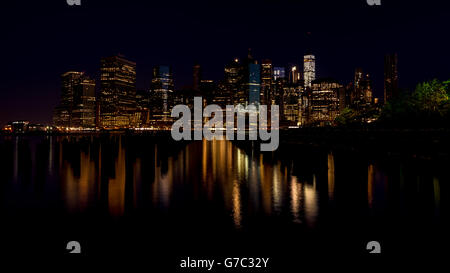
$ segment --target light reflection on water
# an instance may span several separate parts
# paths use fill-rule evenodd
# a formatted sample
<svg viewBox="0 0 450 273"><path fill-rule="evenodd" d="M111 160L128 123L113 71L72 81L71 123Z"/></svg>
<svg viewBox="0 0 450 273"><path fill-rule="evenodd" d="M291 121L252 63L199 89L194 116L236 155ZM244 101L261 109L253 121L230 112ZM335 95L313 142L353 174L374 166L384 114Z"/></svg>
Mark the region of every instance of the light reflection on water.
<svg viewBox="0 0 450 273"><path fill-rule="evenodd" d="M356 206L377 212L387 209L389 187L397 188L395 197L400 211L410 206L407 201L415 202L420 199L417 195L427 194L423 187L431 189L431 202L435 216L439 216L442 197L440 179L436 174L412 175L401 166L392 175L392 170L374 162L354 159L357 163L347 162L343 158L337 159L332 151L314 155L306 154L291 155L281 159L273 158L271 154L261 154L239 148L229 141L221 140L194 142L182 147L172 149L163 143L143 142L136 143L119 136L114 136L101 140L91 137L61 137L52 136L41 139L30 139L15 137L1 141L2 152L12 151L3 156L4 166L13 166L2 171L11 175L12 186L6 190L10 199L9 206L44 203L50 200L61 200L68 213L80 213L105 204L110 215L116 217L124 216L130 209L150 207L154 210L167 211L180 209L186 204L198 203L204 206L210 206L225 217L238 229L255 217L282 217L294 223L315 227L322 213L340 203L351 208ZM44 190L37 192L31 189L40 185ZM33 202L20 202L21 198L30 198ZM29 189L25 195L23 187Z"/></svg>

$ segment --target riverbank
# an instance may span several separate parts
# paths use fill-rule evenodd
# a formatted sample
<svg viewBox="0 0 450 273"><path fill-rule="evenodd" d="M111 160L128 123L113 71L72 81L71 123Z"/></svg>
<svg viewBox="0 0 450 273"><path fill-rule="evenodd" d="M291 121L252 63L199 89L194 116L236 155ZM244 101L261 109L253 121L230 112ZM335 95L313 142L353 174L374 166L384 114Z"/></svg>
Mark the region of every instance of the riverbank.
<svg viewBox="0 0 450 273"><path fill-rule="evenodd" d="M336 128L301 128L297 129L280 130L280 145L276 152L286 154L296 153L297 149L319 148L325 150L358 151L362 153L381 154L392 156L410 157L414 157L426 159L445 159L450 160L450 130L446 129L386 129L372 128L368 129ZM259 146L250 142L234 141L235 144L245 150L257 150Z"/></svg>
<svg viewBox="0 0 450 273"><path fill-rule="evenodd" d="M321 147L327 149L342 149L359 150L371 152L376 151L387 151L390 153L424 157L442 157L449 158L450 154L450 129L394 129L372 128L350 128L322 127L320 128L300 128L296 129L280 130L280 149L288 149L294 146L302 146ZM163 131L159 130L142 131L130 130L115 130L113 131L96 131L61 133L30 132L19 134L0 134L1 137L22 136L113 136L117 135L151 137L157 139L163 142L168 141L172 142L171 132L167 130ZM245 149L258 149L259 145L254 145L255 141L232 141L238 146Z"/></svg>

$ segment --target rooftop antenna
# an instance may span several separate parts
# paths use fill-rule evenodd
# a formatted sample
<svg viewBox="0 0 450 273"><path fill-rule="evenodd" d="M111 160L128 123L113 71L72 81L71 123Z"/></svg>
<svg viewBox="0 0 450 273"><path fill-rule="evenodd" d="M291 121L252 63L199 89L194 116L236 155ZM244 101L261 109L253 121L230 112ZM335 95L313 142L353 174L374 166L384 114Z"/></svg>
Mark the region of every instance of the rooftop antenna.
<svg viewBox="0 0 450 273"><path fill-rule="evenodd" d="M307 33L306 31L306 36L305 43L306 47L305 48L305 55L312 55L313 52L312 47L312 34L309 30Z"/></svg>

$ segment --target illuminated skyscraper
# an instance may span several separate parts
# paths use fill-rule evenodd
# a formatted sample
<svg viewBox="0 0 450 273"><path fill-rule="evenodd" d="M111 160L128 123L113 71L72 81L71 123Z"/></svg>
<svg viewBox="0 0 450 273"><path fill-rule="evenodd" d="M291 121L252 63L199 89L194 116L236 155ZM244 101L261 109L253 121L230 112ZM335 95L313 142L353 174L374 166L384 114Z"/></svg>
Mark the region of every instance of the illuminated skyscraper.
<svg viewBox="0 0 450 273"><path fill-rule="evenodd" d="M53 120L56 126L73 127L93 127L95 122L95 81L91 79L82 72L70 71L62 74L61 79L62 85L61 92L61 103L55 109Z"/></svg>
<svg viewBox="0 0 450 273"><path fill-rule="evenodd" d="M297 65L296 64L292 64L290 65L288 70L289 74L288 79L289 84L297 84L300 82L301 72Z"/></svg>
<svg viewBox="0 0 450 273"><path fill-rule="evenodd" d="M263 60L261 64L261 92L260 96L261 104L269 105L272 104L272 96L271 92L273 81L273 75L272 64L271 60Z"/></svg>
<svg viewBox="0 0 450 273"><path fill-rule="evenodd" d="M243 66L238 58L235 58L232 62L225 66L224 72L225 74L224 89L222 93L228 93L233 103L239 103L239 98L241 95L240 93L241 89L241 85L243 78Z"/></svg>
<svg viewBox="0 0 450 273"><path fill-rule="evenodd" d="M260 65L255 62L256 63L250 63L248 66L249 73L248 82L248 104L260 105L260 101L261 83L261 78Z"/></svg>
<svg viewBox="0 0 450 273"><path fill-rule="evenodd" d="M82 77L74 88L74 105L72 113L72 127L94 128L96 115L95 110L96 103L95 90L95 81L86 76Z"/></svg>
<svg viewBox="0 0 450 273"><path fill-rule="evenodd" d="M121 127L119 128L131 127L135 125L136 117L135 118L136 102L136 64L126 59L122 56L112 56L112 57L101 58L101 66L100 70L101 74L100 80L101 80L100 102L101 112L101 118L103 127L114 128Z"/></svg>
<svg viewBox="0 0 450 273"><path fill-rule="evenodd" d="M354 78L354 85L355 89L359 89L361 87L361 83L364 77L364 76L363 72L361 68L356 68Z"/></svg>
<svg viewBox="0 0 450 273"><path fill-rule="evenodd" d="M399 95L398 82L398 71L397 64L398 60L396 52L395 54L385 56L384 65L384 101L385 103L398 96Z"/></svg>
<svg viewBox="0 0 450 273"><path fill-rule="evenodd" d="M368 106L372 104L372 99L373 95L372 88L372 83L369 74L364 73L361 68L357 68L355 71L353 89L350 95L350 102L353 107L357 109L363 107Z"/></svg>
<svg viewBox="0 0 450 273"><path fill-rule="evenodd" d="M217 87L216 83L212 80L207 80L205 79L200 81L199 90L200 88L200 95L205 99L207 104L210 104L214 103L216 94Z"/></svg>
<svg viewBox="0 0 450 273"><path fill-rule="evenodd" d="M273 70L273 79L271 99L273 103L279 105L280 107L280 113L283 113L283 109L284 95L283 96L284 88L287 83L286 75L285 71L285 67L274 67Z"/></svg>
<svg viewBox="0 0 450 273"><path fill-rule="evenodd" d="M309 109L307 109L308 119L308 123L322 126L327 125L332 125L339 114L340 108L340 97L341 89L343 86L336 81L332 79L320 79L312 81L311 90L309 94Z"/></svg>
<svg viewBox="0 0 450 273"><path fill-rule="evenodd" d="M215 89L212 102L214 104L216 104L225 109L226 105L230 105L233 103L232 98L229 92L228 86L224 80L221 81L220 80L215 88Z"/></svg>
<svg viewBox="0 0 450 273"><path fill-rule="evenodd" d="M285 74L285 68L283 67L274 67L273 70L273 80L275 81L280 78L284 79L286 77Z"/></svg>
<svg viewBox="0 0 450 273"><path fill-rule="evenodd" d="M153 68L152 89L152 96L158 98L162 102L158 105L152 105L155 107L159 107L159 111L154 111L163 121L167 121L170 116L172 104L172 97L174 90L173 76L172 71L170 66L159 65Z"/></svg>
<svg viewBox="0 0 450 273"><path fill-rule="evenodd" d="M241 81L241 85L237 93L235 104L250 105L248 104L260 105L261 80L261 71L260 66L257 62L253 57L251 53L251 49L249 49L247 58L244 61L241 70L242 76L240 77Z"/></svg>
<svg viewBox="0 0 450 273"><path fill-rule="evenodd" d="M241 73L242 67L238 58L235 58L231 63L225 66L225 79L226 83L231 85L238 84L242 75Z"/></svg>
<svg viewBox="0 0 450 273"><path fill-rule="evenodd" d="M282 97L280 105L281 119L281 123L284 125L295 126L299 125L300 119L300 97L302 93L302 85L294 84L285 84L283 87Z"/></svg>
<svg viewBox="0 0 450 273"><path fill-rule="evenodd" d="M306 88L310 88L311 86L312 81L314 81L316 76L315 61L315 56L313 55L305 55L304 58L304 87Z"/></svg>
<svg viewBox="0 0 450 273"><path fill-rule="evenodd" d="M74 91L75 87L80 81L84 76L84 72L80 72L70 71L61 75L62 86L61 103L64 106L71 110L72 110L74 103Z"/></svg>

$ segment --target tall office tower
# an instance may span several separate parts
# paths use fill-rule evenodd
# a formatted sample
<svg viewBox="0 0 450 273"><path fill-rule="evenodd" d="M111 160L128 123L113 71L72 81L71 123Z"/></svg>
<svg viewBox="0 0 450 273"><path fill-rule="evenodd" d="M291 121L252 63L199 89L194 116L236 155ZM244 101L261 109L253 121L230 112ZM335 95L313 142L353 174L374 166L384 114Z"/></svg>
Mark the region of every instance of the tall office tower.
<svg viewBox="0 0 450 273"><path fill-rule="evenodd" d="M353 89L350 95L350 101L352 106L357 108L365 106L369 106L372 102L372 83L369 74L365 74L361 68L357 68L355 71Z"/></svg>
<svg viewBox="0 0 450 273"><path fill-rule="evenodd" d="M235 58L231 63L225 66L224 73L225 73L224 78L224 83L226 91L222 93L226 94L227 93L230 97L231 102L234 103L237 101L238 95L238 93L240 89L240 85L243 79L243 67L240 62L239 58Z"/></svg>
<svg viewBox="0 0 450 273"><path fill-rule="evenodd" d="M260 65L255 62L256 63L250 63L248 66L249 73L248 80L248 104L258 105L260 104L261 82L261 72Z"/></svg>
<svg viewBox="0 0 450 273"><path fill-rule="evenodd" d="M334 124L336 118L339 114L340 109L340 99L342 91L343 86L336 81L332 79L318 79L313 82L311 86L311 92L310 94L308 114L309 114L308 123L321 126Z"/></svg>
<svg viewBox="0 0 450 273"><path fill-rule="evenodd" d="M136 113L140 114L140 124L138 125L149 125L150 119L150 91L147 89L138 89L136 92Z"/></svg>
<svg viewBox="0 0 450 273"><path fill-rule="evenodd" d="M201 66L199 64L195 64L193 67L193 90L197 90L196 91L200 90L201 74Z"/></svg>
<svg viewBox="0 0 450 273"><path fill-rule="evenodd" d="M363 79L363 75L364 76L362 68L357 68L355 69L354 82L354 87L355 89L359 89L361 87L361 83Z"/></svg>
<svg viewBox="0 0 450 273"><path fill-rule="evenodd" d="M149 102L150 92L149 90L139 89L136 92L136 105L138 109L148 109L149 107Z"/></svg>
<svg viewBox="0 0 450 273"><path fill-rule="evenodd" d="M91 79L87 76L83 76L74 87L74 97L73 102L74 105L72 115L72 127L95 128L96 111L95 80Z"/></svg>
<svg viewBox="0 0 450 273"><path fill-rule="evenodd" d="M275 81L280 78L283 78L283 80L286 76L285 75L285 68L283 67L274 67L273 70L273 80Z"/></svg>
<svg viewBox="0 0 450 273"><path fill-rule="evenodd" d="M61 81L62 85L61 90L61 100L59 105L55 109L53 120L54 125L59 126L70 127L72 124L72 114L74 106L74 91L75 87L80 81L83 77L85 73L81 72L70 71L61 75Z"/></svg>
<svg viewBox="0 0 450 273"><path fill-rule="evenodd" d="M199 87L201 96L202 94L203 99L205 99L207 104L211 104L214 103L215 99L215 95L217 86L215 82L212 80L201 80Z"/></svg>
<svg viewBox="0 0 450 273"><path fill-rule="evenodd" d="M112 56L112 57L101 58L101 66L100 70L101 74L100 81L101 79L100 101L101 113L101 118L103 127L112 128L123 128L135 126L136 120L136 76L136 63L130 61L121 56Z"/></svg>
<svg viewBox="0 0 450 273"><path fill-rule="evenodd" d="M399 95L398 82L398 67L397 69L398 61L397 55L396 53L391 55L386 55L384 61L384 101L385 103L398 96Z"/></svg>
<svg viewBox="0 0 450 273"><path fill-rule="evenodd" d="M220 106L225 109L226 105L232 105L233 103L231 94L227 84L225 80L223 80L218 82L217 86L215 86L215 90L214 90L212 103Z"/></svg>
<svg viewBox="0 0 450 273"><path fill-rule="evenodd" d="M367 105L369 105L373 103L373 96L372 81L369 74L365 74L365 78L364 79L361 83L362 95L364 102Z"/></svg>
<svg viewBox="0 0 450 273"><path fill-rule="evenodd" d="M285 71L285 67L274 67L273 70L273 82L271 90L272 93L271 96L272 103L280 106L280 113L283 113L283 101L284 103L283 97L284 87L287 83L286 75Z"/></svg>
<svg viewBox="0 0 450 273"><path fill-rule="evenodd" d="M288 78L289 84L294 84L294 85L299 83L300 82L301 72L297 65L293 64L290 64L288 70L289 74Z"/></svg>
<svg viewBox="0 0 450 273"><path fill-rule="evenodd" d="M172 97L174 90L173 74L170 66L159 66L153 67L152 90L153 94L152 95L158 97L161 103L157 113L163 121L169 120L172 104Z"/></svg>
<svg viewBox="0 0 450 273"><path fill-rule="evenodd" d="M257 62L253 57L251 53L251 49L249 49L247 57L243 63L242 70L242 82L241 87L238 91L237 98L235 102L244 105L250 105L248 104L259 105L260 103L261 81L261 71L260 66Z"/></svg>
<svg viewBox="0 0 450 273"><path fill-rule="evenodd" d="M305 55L304 58L304 87L306 88L310 88L312 83L312 81L314 81L316 76L315 61L315 56L313 55Z"/></svg>
<svg viewBox="0 0 450 273"><path fill-rule="evenodd" d="M261 61L261 90L260 99L261 104L268 105L272 104L271 91L273 79L273 75L272 64L271 60L266 60Z"/></svg>
<svg viewBox="0 0 450 273"><path fill-rule="evenodd" d="M284 125L295 126L299 125L300 119L300 97L302 94L302 86L298 84L287 84L283 86L282 98L282 102L280 105L280 110L282 110L281 115L281 120Z"/></svg>
<svg viewBox="0 0 450 273"><path fill-rule="evenodd" d="M225 80L227 84L235 84L239 82L240 80L241 72L242 68L240 62L238 58L235 58L231 63L225 66Z"/></svg>

